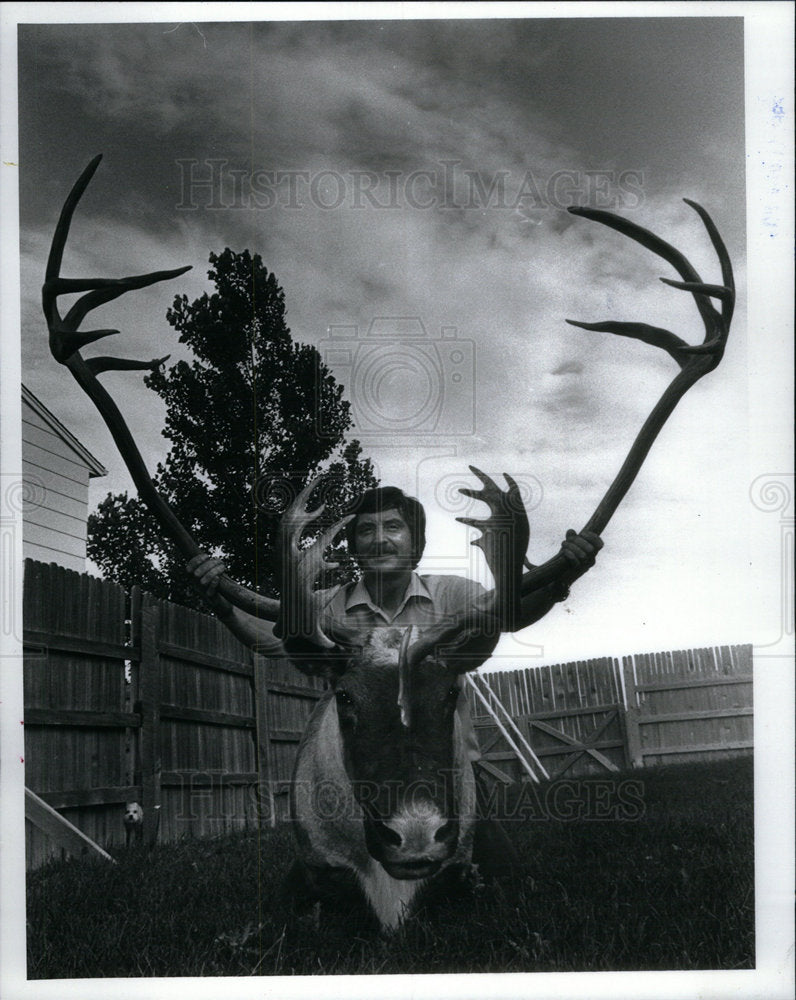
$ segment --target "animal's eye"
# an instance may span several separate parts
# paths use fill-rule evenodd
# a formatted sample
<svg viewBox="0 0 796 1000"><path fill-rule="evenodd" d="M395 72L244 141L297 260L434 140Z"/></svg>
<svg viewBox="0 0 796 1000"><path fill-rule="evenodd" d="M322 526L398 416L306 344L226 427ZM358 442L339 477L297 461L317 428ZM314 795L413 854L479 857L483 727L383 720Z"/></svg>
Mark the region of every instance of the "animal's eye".
<svg viewBox="0 0 796 1000"><path fill-rule="evenodd" d="M355 702L348 692L344 690L338 690L335 695L338 706L339 707L350 710L355 707Z"/></svg>
<svg viewBox="0 0 796 1000"><path fill-rule="evenodd" d="M447 694L447 698L452 701L457 699L461 692L461 689L457 683L453 683L448 690Z"/></svg>

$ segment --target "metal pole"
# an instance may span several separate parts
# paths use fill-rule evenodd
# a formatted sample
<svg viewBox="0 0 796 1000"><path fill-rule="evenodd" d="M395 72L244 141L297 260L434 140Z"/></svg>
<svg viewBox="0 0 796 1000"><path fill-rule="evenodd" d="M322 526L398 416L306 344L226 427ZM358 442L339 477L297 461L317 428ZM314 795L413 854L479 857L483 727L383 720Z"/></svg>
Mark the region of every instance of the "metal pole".
<svg viewBox="0 0 796 1000"><path fill-rule="evenodd" d="M492 698L496 705L500 706L507 720L530 755L532 759L541 771L545 778L548 780L550 776L528 742L512 717L490 686L485 676L478 675Z"/></svg>
<svg viewBox="0 0 796 1000"><path fill-rule="evenodd" d="M472 679L468 674L466 678L468 682L477 695L492 718L503 736L520 761L522 765L534 782L539 783L539 779L530 766L527 760L510 736L494 711L482 693Z"/></svg>

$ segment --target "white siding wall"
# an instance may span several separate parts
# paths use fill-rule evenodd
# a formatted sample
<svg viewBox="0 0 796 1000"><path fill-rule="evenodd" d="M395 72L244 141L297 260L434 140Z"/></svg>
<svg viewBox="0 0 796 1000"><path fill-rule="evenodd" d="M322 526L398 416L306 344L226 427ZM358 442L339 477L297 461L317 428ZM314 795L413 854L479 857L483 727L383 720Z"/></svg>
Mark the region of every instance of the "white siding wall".
<svg viewBox="0 0 796 1000"><path fill-rule="evenodd" d="M61 439L32 408L23 401L22 418L22 441L23 477L26 484L26 501L23 508L23 543L24 557L46 562L52 562L81 572L85 570L89 469L72 448Z"/></svg>

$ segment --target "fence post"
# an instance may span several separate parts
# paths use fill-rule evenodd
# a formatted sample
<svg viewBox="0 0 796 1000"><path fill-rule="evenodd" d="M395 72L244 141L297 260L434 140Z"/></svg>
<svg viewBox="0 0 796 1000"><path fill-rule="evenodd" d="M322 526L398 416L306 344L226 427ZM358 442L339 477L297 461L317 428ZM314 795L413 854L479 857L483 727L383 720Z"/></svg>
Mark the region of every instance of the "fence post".
<svg viewBox="0 0 796 1000"><path fill-rule="evenodd" d="M625 692L624 724L625 734L625 747L628 766L635 768L643 766L643 757L639 721L638 698L632 657L624 657L622 663Z"/></svg>
<svg viewBox="0 0 796 1000"><path fill-rule="evenodd" d="M272 828L276 826L276 812L274 790L272 781L273 771L272 748L270 728L268 720L268 697L267 673L269 662L268 658L253 651L252 655L256 729L257 770L258 774L257 804L260 821L264 819L264 812L266 801L269 813L269 823Z"/></svg>
<svg viewBox="0 0 796 1000"><path fill-rule="evenodd" d="M137 704L140 700L140 647L141 603L142 593L140 587L136 585L131 588L129 600L129 626L127 634L127 643L131 648L130 657L126 664L126 672L129 668L129 675L125 679L124 711L131 713L138 712ZM129 728L125 730L125 750L126 762L125 767L126 783L131 786L135 785L138 770L140 766L140 730Z"/></svg>
<svg viewBox="0 0 796 1000"><path fill-rule="evenodd" d="M151 845L156 843L160 821L161 797L161 735L160 731L161 691L161 674L158 644L159 607L145 595L140 614L140 655L139 678L142 719L141 734L142 804L144 812L144 827L146 842Z"/></svg>

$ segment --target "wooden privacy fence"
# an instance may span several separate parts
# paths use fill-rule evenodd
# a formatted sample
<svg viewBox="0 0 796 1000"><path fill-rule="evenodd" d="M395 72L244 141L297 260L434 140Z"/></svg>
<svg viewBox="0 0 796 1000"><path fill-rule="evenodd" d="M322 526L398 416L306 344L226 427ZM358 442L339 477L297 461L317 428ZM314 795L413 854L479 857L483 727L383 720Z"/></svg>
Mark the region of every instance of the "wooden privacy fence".
<svg viewBox="0 0 796 1000"><path fill-rule="evenodd" d="M25 785L100 845L114 842L122 835L123 803L137 796L128 773L129 731L141 721L132 715L125 684L125 660L132 654L128 645L125 592L121 588L71 571L27 560L24 568L24 627ZM27 820L26 825L27 865L32 868L56 852L53 841Z"/></svg>
<svg viewBox="0 0 796 1000"><path fill-rule="evenodd" d="M541 776L554 778L619 770L625 768L711 759L750 752L753 747L752 653L751 644L628 656L621 660L606 658L522 670L487 672L473 679L485 697L472 699L474 720L482 749L484 770L498 781L518 780L526 772L501 728L483 705L492 694L501 702L544 770ZM541 771L532 761L530 770Z"/></svg>
<svg viewBox="0 0 796 1000"><path fill-rule="evenodd" d="M28 867L35 867L62 850L51 837L55 810L90 840L106 847L125 842L124 804L133 800L144 805L144 837L150 841L209 835L250 827L287 815L287 792L298 742L324 685L319 679L305 677L286 661L254 655L213 618L134 592L130 601L119 586L55 566L26 561L24 619L25 762L31 822L26 823ZM528 746L549 777L567 776L747 752L752 748L751 645L583 662L558 666L486 673L472 696L474 718L484 754L483 768L494 780L511 781L528 776L485 703L493 704L492 690L520 730L514 747Z"/></svg>
<svg viewBox="0 0 796 1000"><path fill-rule="evenodd" d="M136 775L140 774L141 800L145 817L158 818L145 824L146 838L172 840L184 835L208 835L251 826L287 813L287 793L294 753L312 708L322 692L322 681L302 676L287 662L254 655L213 618L144 596L139 612L134 599L132 621L140 621L140 635L132 661L131 688L139 694L132 707L140 723L140 753Z"/></svg>
<svg viewBox="0 0 796 1000"><path fill-rule="evenodd" d="M627 704L628 762L633 766L679 763L695 759L707 760L750 751L753 747L752 646L742 645L624 657L623 664Z"/></svg>
<svg viewBox="0 0 796 1000"><path fill-rule="evenodd" d="M296 749L310 712L323 691L323 681L303 676L286 661L258 656L242 645L214 618L134 592L129 602L119 586L55 566L27 560L25 570L24 623L25 659L24 670L26 786L96 843L106 845L125 843L124 805L135 800L144 808L144 837L171 841L185 835L214 835L287 815L287 795ZM26 822L28 867L35 867L61 850L35 823Z"/></svg>

